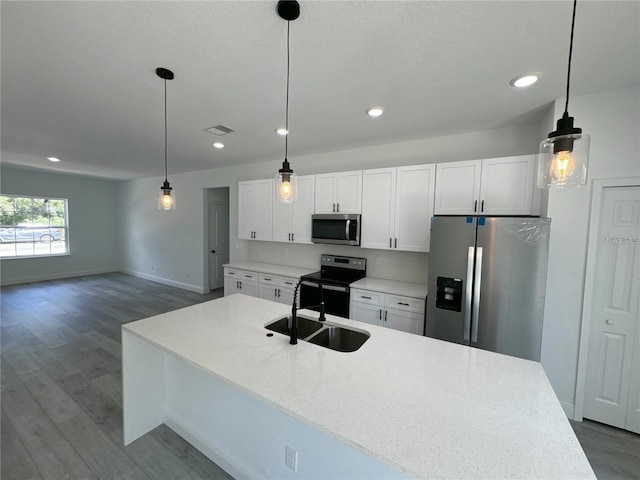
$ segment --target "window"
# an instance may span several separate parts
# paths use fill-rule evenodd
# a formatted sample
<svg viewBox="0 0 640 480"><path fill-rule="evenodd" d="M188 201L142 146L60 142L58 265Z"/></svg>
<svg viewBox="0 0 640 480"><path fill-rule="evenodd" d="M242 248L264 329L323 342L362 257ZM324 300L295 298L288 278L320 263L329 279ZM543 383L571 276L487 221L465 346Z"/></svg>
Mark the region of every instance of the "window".
<svg viewBox="0 0 640 480"><path fill-rule="evenodd" d="M0 195L0 258L60 255L68 254L67 199L42 198L7 195Z"/></svg>

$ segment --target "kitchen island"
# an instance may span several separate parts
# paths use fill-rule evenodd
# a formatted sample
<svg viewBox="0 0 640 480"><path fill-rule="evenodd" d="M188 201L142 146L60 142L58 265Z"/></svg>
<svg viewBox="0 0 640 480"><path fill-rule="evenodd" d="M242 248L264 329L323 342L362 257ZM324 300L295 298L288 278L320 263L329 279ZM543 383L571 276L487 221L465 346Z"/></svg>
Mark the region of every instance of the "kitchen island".
<svg viewBox="0 0 640 480"><path fill-rule="evenodd" d="M124 444L128 444L164 422L236 478L595 478L585 456L539 363L515 358L327 315L328 321L368 331L371 337L356 352L342 353L301 341L293 347L285 335L268 336L264 325L290 312L286 305L238 294L122 325ZM317 316L317 312L302 311L309 316Z"/></svg>

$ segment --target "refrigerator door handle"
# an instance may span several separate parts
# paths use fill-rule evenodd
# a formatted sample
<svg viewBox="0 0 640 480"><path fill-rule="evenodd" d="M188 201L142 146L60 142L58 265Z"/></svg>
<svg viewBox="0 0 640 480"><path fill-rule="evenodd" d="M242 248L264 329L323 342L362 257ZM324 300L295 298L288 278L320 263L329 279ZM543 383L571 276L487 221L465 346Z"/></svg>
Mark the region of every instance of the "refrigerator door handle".
<svg viewBox="0 0 640 480"><path fill-rule="evenodd" d="M477 247L476 259L476 263L474 283L473 308L472 331L472 335L471 340L472 344L477 343L478 336L479 311L482 274L483 249L482 247Z"/></svg>
<svg viewBox="0 0 640 480"><path fill-rule="evenodd" d="M475 248L472 246L468 246L468 256L467 271L466 282L465 303L464 326L464 334L463 338L468 343L470 339L471 317L471 312L473 276L474 254Z"/></svg>

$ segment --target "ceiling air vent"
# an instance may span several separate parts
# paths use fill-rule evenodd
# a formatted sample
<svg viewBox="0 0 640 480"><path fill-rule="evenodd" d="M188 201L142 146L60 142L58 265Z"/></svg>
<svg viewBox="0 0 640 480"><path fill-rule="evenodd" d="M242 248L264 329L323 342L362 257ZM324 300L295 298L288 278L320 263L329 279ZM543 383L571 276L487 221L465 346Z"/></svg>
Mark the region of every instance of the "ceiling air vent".
<svg viewBox="0 0 640 480"><path fill-rule="evenodd" d="M236 131L232 129L223 125L217 125L204 129L204 131L218 136L222 136L233 132Z"/></svg>

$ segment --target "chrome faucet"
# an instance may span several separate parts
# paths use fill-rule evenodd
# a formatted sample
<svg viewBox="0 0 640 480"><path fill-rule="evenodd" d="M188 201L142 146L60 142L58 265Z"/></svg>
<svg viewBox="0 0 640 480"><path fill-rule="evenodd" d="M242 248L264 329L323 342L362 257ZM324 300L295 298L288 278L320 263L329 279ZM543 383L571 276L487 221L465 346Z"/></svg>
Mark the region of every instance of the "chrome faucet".
<svg viewBox="0 0 640 480"><path fill-rule="evenodd" d="M296 285L294 290L291 319L291 324L289 328L290 332L290 344L294 345L297 344L298 336L297 307L297 293L299 287L303 281L311 281L300 279ZM317 281L320 291L320 296L321 300L319 305L303 307L301 305L300 309L307 308L312 308L319 307L320 316L318 320L323 322L326 320L325 315L325 304L324 302L322 284Z"/></svg>

